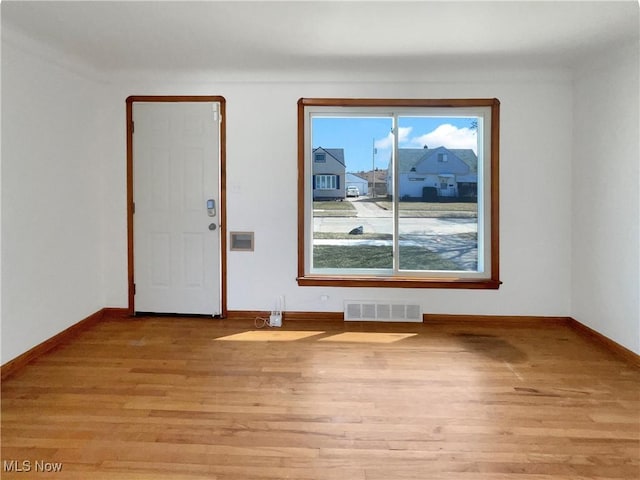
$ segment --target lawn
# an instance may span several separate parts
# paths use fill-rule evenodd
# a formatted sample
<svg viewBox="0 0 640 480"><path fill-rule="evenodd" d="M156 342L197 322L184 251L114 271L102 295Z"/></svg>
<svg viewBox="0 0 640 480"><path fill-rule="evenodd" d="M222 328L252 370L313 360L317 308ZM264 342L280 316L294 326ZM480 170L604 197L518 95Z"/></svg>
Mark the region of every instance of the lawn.
<svg viewBox="0 0 640 480"><path fill-rule="evenodd" d="M317 245L313 247L314 268L354 268L391 269L393 265L393 251L391 246L379 246L361 245L353 246L331 245ZM407 270L460 270L459 266L452 261L442 258L438 254L417 246L406 246L401 248L400 268Z"/></svg>
<svg viewBox="0 0 640 480"><path fill-rule="evenodd" d="M351 202L345 201L313 201L313 215L319 217L348 217L355 216L356 211Z"/></svg>
<svg viewBox="0 0 640 480"><path fill-rule="evenodd" d="M477 218L477 203L465 202L450 203L444 202L401 202L399 204L400 217L425 218ZM379 200L375 202L381 209L390 210L393 208L392 202L384 200Z"/></svg>

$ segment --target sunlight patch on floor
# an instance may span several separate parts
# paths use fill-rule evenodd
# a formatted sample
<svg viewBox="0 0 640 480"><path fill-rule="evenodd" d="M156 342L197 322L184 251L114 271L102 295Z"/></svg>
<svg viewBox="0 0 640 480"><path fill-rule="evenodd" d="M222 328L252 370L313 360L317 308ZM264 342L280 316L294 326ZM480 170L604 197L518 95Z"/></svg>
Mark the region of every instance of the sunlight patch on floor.
<svg viewBox="0 0 640 480"><path fill-rule="evenodd" d="M271 330L253 330L217 338L214 340L224 341L265 342L283 342L303 340L315 336L328 333L324 331L293 331ZM388 344L396 342L418 335L417 333L389 333L367 332L345 332L317 339L317 341L324 342L349 343L365 343Z"/></svg>
<svg viewBox="0 0 640 480"><path fill-rule="evenodd" d="M374 343L392 343L418 335L415 333L385 333L363 332L346 332L320 339L319 341L329 342Z"/></svg>
<svg viewBox="0 0 640 480"><path fill-rule="evenodd" d="M226 336L215 339L221 341L250 341L254 342L277 341L282 342L299 340L326 333L323 331L286 331L264 330L257 331L250 331Z"/></svg>

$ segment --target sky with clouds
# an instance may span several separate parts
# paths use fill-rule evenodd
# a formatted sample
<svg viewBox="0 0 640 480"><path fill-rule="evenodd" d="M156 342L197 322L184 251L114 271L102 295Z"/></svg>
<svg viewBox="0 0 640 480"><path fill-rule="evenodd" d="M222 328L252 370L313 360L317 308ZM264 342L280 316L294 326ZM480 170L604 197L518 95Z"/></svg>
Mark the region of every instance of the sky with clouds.
<svg viewBox="0 0 640 480"><path fill-rule="evenodd" d="M314 117L312 128L312 148L322 147L327 148L343 148L345 152L345 159L348 172L369 171L375 164L375 168L386 169L390 160L393 139L391 118L369 117L365 118L357 117ZM475 118L465 117L399 117L398 126L399 148L423 148L426 144L430 149L442 146L453 149L470 149L477 153L477 131L471 127Z"/></svg>

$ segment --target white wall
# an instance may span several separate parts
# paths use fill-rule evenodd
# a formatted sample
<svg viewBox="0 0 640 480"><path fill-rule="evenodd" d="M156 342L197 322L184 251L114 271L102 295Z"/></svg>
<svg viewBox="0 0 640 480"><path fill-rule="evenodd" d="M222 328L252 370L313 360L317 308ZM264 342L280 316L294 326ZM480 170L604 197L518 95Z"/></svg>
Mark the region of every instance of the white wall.
<svg viewBox="0 0 640 480"><path fill-rule="evenodd" d="M572 291L572 316L583 323L640 355L640 201L639 78L638 43L617 50L612 50L588 63L587 67L576 74L574 85L574 127L572 245L573 282Z"/></svg>
<svg viewBox="0 0 640 480"><path fill-rule="evenodd" d="M101 237L100 159L95 143L100 134L95 120L100 116L95 99L98 84L72 69L68 60L3 28L2 57L2 280L1 284L2 364L10 360L103 307L105 303L102 279L102 259L103 243Z"/></svg>
<svg viewBox="0 0 640 480"><path fill-rule="evenodd" d="M494 74L486 71L445 73L441 69L436 76L413 82L380 76L368 83L335 75L339 80L318 82L270 80L268 75L255 75L253 81L215 81L216 74L184 76L180 79L167 75L123 77L116 81L111 92L109 130L110 159L104 164L103 178L109 183L105 215L107 253L105 282L108 306L122 307L127 305L125 195L125 130L124 103L127 96L134 94L213 94L227 98L227 142L228 230L255 231L255 253L228 252L228 306L230 310L266 310L271 308L277 295L285 295L286 309L294 311L342 311L344 299L392 298L421 303L426 313L532 315L570 315L572 95L570 77L565 73L515 70ZM299 287L295 280L297 267L297 198L296 103L299 97L398 97L405 98L496 97L501 101L501 274L504 285L497 291ZM330 298L323 302L320 295L326 295Z"/></svg>
<svg viewBox="0 0 640 480"><path fill-rule="evenodd" d="M379 72L367 82L337 72L318 75L259 74L235 78L214 72L203 74L112 75L107 85L51 51L24 48L24 41L3 41L2 66L2 364L104 306L127 307L125 100L128 95L158 94L167 95L194 94L224 95L227 100L227 134L228 230L251 230L256 232L256 252L228 252L228 307L232 310L270 310L276 296L285 294L287 311L341 311L344 299L391 298L421 303L426 313L572 316L635 351L640 352L638 225L638 112L638 69L637 46L579 73L573 85L567 72L551 70L464 71L443 68L408 78ZM496 291L297 287L296 101L301 97L404 97L408 98L495 97L501 99L501 275L504 285Z"/></svg>

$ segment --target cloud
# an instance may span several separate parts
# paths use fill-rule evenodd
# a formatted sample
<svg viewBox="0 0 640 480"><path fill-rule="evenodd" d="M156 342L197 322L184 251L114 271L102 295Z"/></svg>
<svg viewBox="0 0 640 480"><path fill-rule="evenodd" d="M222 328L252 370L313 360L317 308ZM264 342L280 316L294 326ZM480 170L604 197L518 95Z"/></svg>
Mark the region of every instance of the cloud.
<svg viewBox="0 0 640 480"><path fill-rule="evenodd" d="M393 139L393 133L390 132L387 137L374 141L375 148L382 149L390 149L392 145ZM398 131L399 143L401 144L407 141L412 130L412 127L400 127Z"/></svg>
<svg viewBox="0 0 640 480"><path fill-rule="evenodd" d="M452 149L472 149L477 154L477 131L466 127L462 128L458 128L450 124L442 124L431 132L420 136L411 138L408 143L420 147L426 145L430 148L436 148L442 146Z"/></svg>

